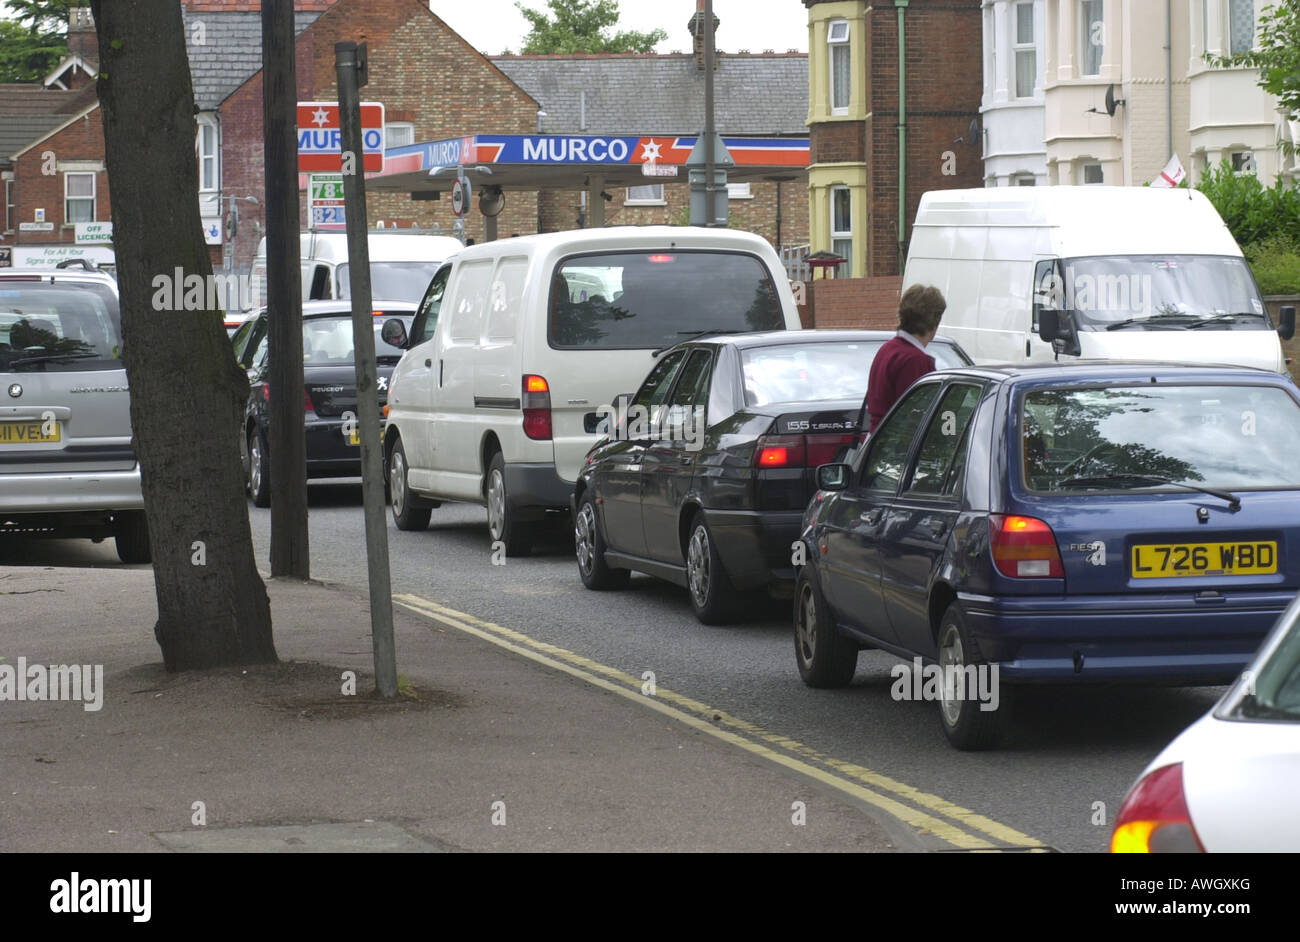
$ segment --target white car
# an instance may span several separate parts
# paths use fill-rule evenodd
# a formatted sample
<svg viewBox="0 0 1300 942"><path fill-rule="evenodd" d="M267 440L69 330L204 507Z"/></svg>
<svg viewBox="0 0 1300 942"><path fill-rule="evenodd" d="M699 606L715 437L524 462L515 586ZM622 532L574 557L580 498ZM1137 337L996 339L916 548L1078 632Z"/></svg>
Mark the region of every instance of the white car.
<svg viewBox="0 0 1300 942"><path fill-rule="evenodd" d="M1300 596L1285 611L1247 669L1211 712L1183 732L1150 764L1128 794L1116 818L1111 852L1300 852L1300 814L1296 814L1296 791L1300 776Z"/></svg>

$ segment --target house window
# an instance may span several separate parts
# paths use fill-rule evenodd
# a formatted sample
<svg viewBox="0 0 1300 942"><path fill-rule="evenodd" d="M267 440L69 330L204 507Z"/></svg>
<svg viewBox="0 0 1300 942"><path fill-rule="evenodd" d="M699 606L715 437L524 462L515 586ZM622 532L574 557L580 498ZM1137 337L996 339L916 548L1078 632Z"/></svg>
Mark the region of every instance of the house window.
<svg viewBox="0 0 1300 942"><path fill-rule="evenodd" d="M1098 185L1104 183L1104 175L1101 163L1088 163L1081 166L1081 183L1085 185Z"/></svg>
<svg viewBox="0 0 1300 942"><path fill-rule="evenodd" d="M727 183L728 200L748 199L752 199L751 183Z"/></svg>
<svg viewBox="0 0 1300 942"><path fill-rule="evenodd" d="M1231 164L1234 171L1238 173L1254 173L1256 170L1256 162L1252 151L1238 151L1230 153Z"/></svg>
<svg viewBox="0 0 1300 942"><path fill-rule="evenodd" d="M1099 76L1103 56L1105 36L1103 14L1104 0L1081 0L1080 6L1081 12L1081 74L1085 76Z"/></svg>
<svg viewBox="0 0 1300 942"><path fill-rule="evenodd" d="M1249 52L1254 47L1255 27L1255 19L1254 0L1229 0L1230 53L1237 54Z"/></svg>
<svg viewBox="0 0 1300 942"><path fill-rule="evenodd" d="M851 94L851 69L849 23L845 20L836 20L829 23L827 41L829 46L831 115L844 115L848 113Z"/></svg>
<svg viewBox="0 0 1300 942"><path fill-rule="evenodd" d="M1011 181L1011 185L1016 186L1027 186L1031 187L1036 185L1036 177L1032 174L1017 174L1012 177Z"/></svg>
<svg viewBox="0 0 1300 942"><path fill-rule="evenodd" d="M15 227L16 207L14 197L14 179L7 179L4 181L5 197L5 218L4 231L13 231Z"/></svg>
<svg viewBox="0 0 1300 942"><path fill-rule="evenodd" d="M213 120L206 118L199 118L196 147L199 160L200 191L215 191L219 189L219 155L217 126Z"/></svg>
<svg viewBox="0 0 1300 942"><path fill-rule="evenodd" d="M831 192L831 252L848 260L837 267L836 273L837 277L853 277L853 261L852 218L851 211L852 207L851 192L848 187L832 187Z"/></svg>
<svg viewBox="0 0 1300 942"><path fill-rule="evenodd" d="M1015 97L1020 98L1033 98L1037 77L1036 49L1034 42L1034 6L1032 2L1020 2L1015 5L1015 39L1014 43L1015 83Z"/></svg>
<svg viewBox="0 0 1300 942"><path fill-rule="evenodd" d="M625 205L665 205L664 184L649 185L627 188L626 192Z"/></svg>
<svg viewBox="0 0 1300 942"><path fill-rule="evenodd" d="M65 203L64 222L69 223L95 221L95 173L67 172L65 176Z"/></svg>
<svg viewBox="0 0 1300 942"><path fill-rule="evenodd" d="M409 122L394 122L385 125L385 149L400 147L414 144L414 124Z"/></svg>

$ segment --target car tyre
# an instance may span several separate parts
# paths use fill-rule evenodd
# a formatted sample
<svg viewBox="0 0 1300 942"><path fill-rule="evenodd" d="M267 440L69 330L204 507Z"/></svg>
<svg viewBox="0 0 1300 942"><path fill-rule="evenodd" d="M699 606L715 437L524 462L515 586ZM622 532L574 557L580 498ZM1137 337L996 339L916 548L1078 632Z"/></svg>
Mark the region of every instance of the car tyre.
<svg viewBox="0 0 1300 942"><path fill-rule="evenodd" d="M388 486L391 502L391 514L397 529L405 531L422 531L427 528L431 518L431 508L414 506L414 496L410 491L408 477L408 466L402 441L398 437L389 458L389 475Z"/></svg>
<svg viewBox="0 0 1300 942"><path fill-rule="evenodd" d="M724 624L734 616L738 599L726 572L702 510L696 512L691 524L685 552L688 595L697 620L707 625Z"/></svg>
<svg viewBox="0 0 1300 942"><path fill-rule="evenodd" d="M943 672L940 685L940 720L945 735L952 746L962 751L976 751L991 748L1000 741L1006 729L1010 703L1005 690L999 690L998 709L984 711L980 702L967 689L960 698L954 684L947 683L948 671L963 671L969 665L987 669L967 625L960 605L954 602L945 611L938 631L938 665Z"/></svg>
<svg viewBox="0 0 1300 942"><path fill-rule="evenodd" d="M248 446L248 492L255 507L262 508L270 507L270 486L269 449L265 434L260 428L253 427L247 436Z"/></svg>
<svg viewBox="0 0 1300 942"><path fill-rule="evenodd" d="M505 479L505 461L500 451L493 454L489 464L485 493L488 512L490 536L494 544L503 544L506 557L519 557L529 555L534 535L531 527L520 522L510 508Z"/></svg>
<svg viewBox="0 0 1300 942"><path fill-rule="evenodd" d="M806 685L816 688L834 688L847 686L852 680L856 671L858 655L858 645L837 631L829 606L824 597L817 577L810 566L803 565L796 578L794 597L794 641L797 665L801 678Z"/></svg>
<svg viewBox="0 0 1300 942"><path fill-rule="evenodd" d="M146 516L143 511L131 511L114 515L113 526L116 551L120 561L126 564L146 564L151 562L151 548Z"/></svg>
<svg viewBox="0 0 1300 942"><path fill-rule="evenodd" d="M574 542L580 577L585 587L592 590L619 589L628 585L632 573L627 569L610 567L606 562L604 556L606 548L592 491L587 489L579 503L574 525Z"/></svg>

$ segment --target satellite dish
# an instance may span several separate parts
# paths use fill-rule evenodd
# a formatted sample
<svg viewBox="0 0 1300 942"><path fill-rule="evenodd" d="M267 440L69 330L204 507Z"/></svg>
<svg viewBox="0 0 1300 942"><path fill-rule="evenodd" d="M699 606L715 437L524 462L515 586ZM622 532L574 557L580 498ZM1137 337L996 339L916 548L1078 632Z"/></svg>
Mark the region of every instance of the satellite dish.
<svg viewBox="0 0 1300 942"><path fill-rule="evenodd" d="M1116 100L1114 92L1114 84L1108 86L1105 94L1104 103L1105 110L1108 115L1112 117L1115 115L1118 105L1126 105L1126 100Z"/></svg>
<svg viewBox="0 0 1300 942"><path fill-rule="evenodd" d="M502 211L505 205L505 196L500 186L488 186L482 188L480 192L479 203L480 212L485 216L490 217L498 216Z"/></svg>

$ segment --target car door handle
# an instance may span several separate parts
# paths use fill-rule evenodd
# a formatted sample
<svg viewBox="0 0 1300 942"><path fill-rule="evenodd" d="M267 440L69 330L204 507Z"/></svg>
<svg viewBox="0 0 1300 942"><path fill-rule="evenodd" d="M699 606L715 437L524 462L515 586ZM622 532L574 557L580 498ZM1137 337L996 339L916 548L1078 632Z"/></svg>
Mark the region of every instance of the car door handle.
<svg viewBox="0 0 1300 942"><path fill-rule="evenodd" d="M431 368L432 362L431 364L431 359L426 359L424 362L424 366L427 368Z"/></svg>
<svg viewBox="0 0 1300 942"><path fill-rule="evenodd" d="M870 526L876 526L880 521L882 511L879 509L875 509L862 512L859 517L860 521Z"/></svg>
<svg viewBox="0 0 1300 942"><path fill-rule="evenodd" d="M681 463L684 465L692 465L694 460L693 456L686 455L681 457Z"/></svg>

